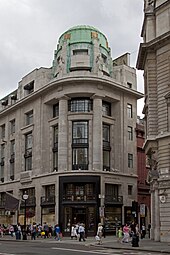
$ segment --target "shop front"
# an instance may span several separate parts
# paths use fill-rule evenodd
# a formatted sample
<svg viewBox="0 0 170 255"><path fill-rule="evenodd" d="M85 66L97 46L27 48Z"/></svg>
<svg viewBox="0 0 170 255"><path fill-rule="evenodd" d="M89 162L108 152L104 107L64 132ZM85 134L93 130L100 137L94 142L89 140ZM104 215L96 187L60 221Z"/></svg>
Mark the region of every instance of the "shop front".
<svg viewBox="0 0 170 255"><path fill-rule="evenodd" d="M100 178L95 176L78 176L74 177L70 176L68 177L60 177L60 205L59 222L62 229L64 235L70 235L72 225L80 223L83 223L85 226L86 235L96 235L97 225L99 221L99 201L98 197L100 184Z"/></svg>

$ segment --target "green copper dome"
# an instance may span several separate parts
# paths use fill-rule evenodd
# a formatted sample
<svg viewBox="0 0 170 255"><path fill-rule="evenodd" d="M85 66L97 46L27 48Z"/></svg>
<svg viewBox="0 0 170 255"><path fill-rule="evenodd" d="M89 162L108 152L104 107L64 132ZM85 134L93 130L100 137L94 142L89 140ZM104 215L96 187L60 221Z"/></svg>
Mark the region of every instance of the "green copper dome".
<svg viewBox="0 0 170 255"><path fill-rule="evenodd" d="M75 26L69 29L64 33L60 36L59 41L59 48L62 46L65 41L66 41L70 44L81 43L91 43L94 38L98 39L100 46L106 49L107 50L109 50L108 45L107 39L104 34L99 31L99 30L92 26L84 25L77 25L79 26Z"/></svg>

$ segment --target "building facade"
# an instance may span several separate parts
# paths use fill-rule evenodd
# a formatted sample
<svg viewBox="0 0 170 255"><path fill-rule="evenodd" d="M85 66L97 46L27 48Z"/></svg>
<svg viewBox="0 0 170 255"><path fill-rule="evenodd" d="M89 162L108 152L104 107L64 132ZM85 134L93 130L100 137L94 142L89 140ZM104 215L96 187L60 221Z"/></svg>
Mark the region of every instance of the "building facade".
<svg viewBox="0 0 170 255"><path fill-rule="evenodd" d="M53 224L59 223L64 234L69 234L71 224L78 222L85 222L87 234L95 234L98 221L105 222L106 231L110 232L114 231L116 225L131 219L131 202L137 198L137 191L136 138L134 134L136 123L137 100L143 96L137 90L135 69L130 67L128 53L113 60L107 39L99 30L90 26L76 26L63 33L59 39L54 55L53 63L51 68L42 68L36 69L21 79L16 90L2 99L0 109L0 134L1 138L0 171L0 222L24 223L24 206L26 206L26 224L33 222ZM26 205L21 201L19 212L7 213L4 209L4 192L9 192L21 200L24 194L28 194Z"/></svg>
<svg viewBox="0 0 170 255"><path fill-rule="evenodd" d="M150 184L151 194L151 238L157 241L161 241L170 242L170 220L169 216L170 212L170 1L164 0L144 0L144 20L142 30L142 36L144 41L140 46L137 63L137 68L145 71L144 72L145 106L143 112L145 114L146 132L145 151L148 157L148 161L151 169L149 173L148 180Z"/></svg>

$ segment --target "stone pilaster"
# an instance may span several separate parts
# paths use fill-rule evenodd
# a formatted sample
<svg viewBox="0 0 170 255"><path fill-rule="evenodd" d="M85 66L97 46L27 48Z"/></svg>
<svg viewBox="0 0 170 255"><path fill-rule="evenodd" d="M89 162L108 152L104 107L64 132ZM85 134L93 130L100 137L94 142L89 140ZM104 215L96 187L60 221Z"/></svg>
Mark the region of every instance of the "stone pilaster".
<svg viewBox="0 0 170 255"><path fill-rule="evenodd" d="M95 96L93 102L93 170L97 170L102 171L103 162L102 145L102 124L102 98L97 96Z"/></svg>
<svg viewBox="0 0 170 255"><path fill-rule="evenodd" d="M156 241L160 241L160 216L159 201L158 187L158 183L159 182L155 181L154 185L155 193L154 191L155 203L155 209L154 207L155 211L154 209L155 213L155 224L154 239Z"/></svg>
<svg viewBox="0 0 170 255"><path fill-rule="evenodd" d="M67 116L68 106L68 102L66 97L63 97L59 99L59 127L58 144L58 170L59 172L68 170L67 169L67 149L68 145L67 132Z"/></svg>

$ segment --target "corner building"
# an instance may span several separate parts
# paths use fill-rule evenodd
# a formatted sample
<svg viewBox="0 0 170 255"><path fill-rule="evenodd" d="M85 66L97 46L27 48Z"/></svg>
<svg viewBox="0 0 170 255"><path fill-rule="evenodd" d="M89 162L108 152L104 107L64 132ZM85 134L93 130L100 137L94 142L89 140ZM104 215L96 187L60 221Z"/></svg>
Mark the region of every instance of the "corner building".
<svg viewBox="0 0 170 255"><path fill-rule="evenodd" d="M0 119L1 150L0 159L0 204L0 222L13 223L19 222L23 225L25 205L22 201L18 212L5 212L4 207L4 193L8 191L21 200L24 193L29 194L26 203L26 220L27 224L32 222L54 224L59 223L64 235L69 234L71 224L78 222L85 222L87 235L95 234L98 222L105 222L107 232L114 232L116 224L122 224L126 221L131 220L131 201L137 199L137 188L136 143L135 130L137 115L137 100L143 96L137 91L136 78L136 70L129 66L129 53L125 54L116 59L111 59L111 52L106 37L96 28L89 26L76 26L63 33L59 39L54 55L53 63L51 68L39 68L26 75L19 83L17 89L1 100Z"/></svg>
<svg viewBox="0 0 170 255"><path fill-rule="evenodd" d="M146 138L144 146L145 152L148 158L148 162L150 166L150 171L148 177L148 182L150 183L151 199L151 239L154 239L155 241L170 242L170 216L169 218L170 210L170 0L144 0L144 20L142 30L143 43L141 43L139 50L137 64L138 69L144 70L145 105L143 111L145 115L146 129Z"/></svg>

